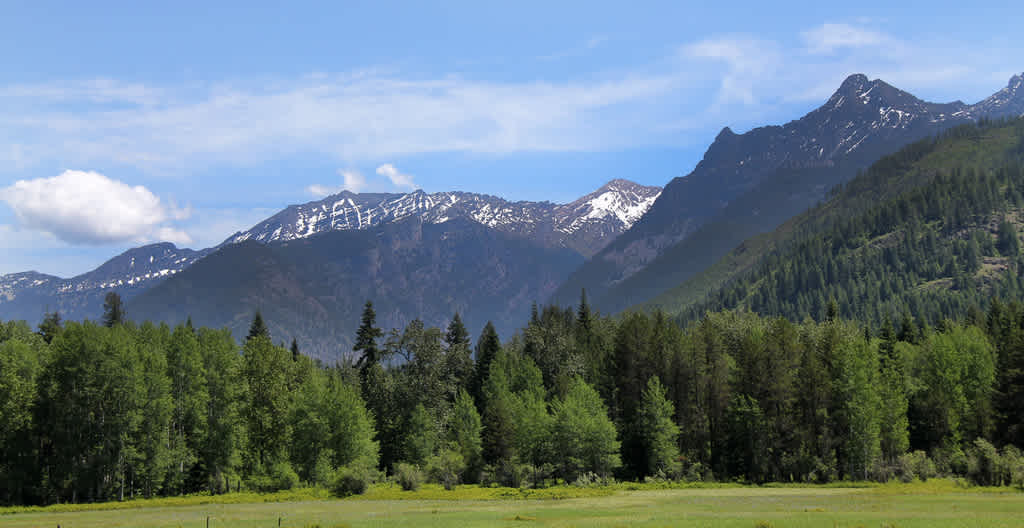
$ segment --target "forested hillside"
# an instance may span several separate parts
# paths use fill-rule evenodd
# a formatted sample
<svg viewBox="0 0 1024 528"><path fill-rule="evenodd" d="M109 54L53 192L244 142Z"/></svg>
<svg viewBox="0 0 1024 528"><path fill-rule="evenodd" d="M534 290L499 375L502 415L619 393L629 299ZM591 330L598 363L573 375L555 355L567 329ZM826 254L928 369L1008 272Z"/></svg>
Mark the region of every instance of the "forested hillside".
<svg viewBox="0 0 1024 528"><path fill-rule="evenodd" d="M654 305L678 310L684 320L699 319L706 310L742 307L765 315L780 315L796 320L823 317L831 300L835 302L839 315L877 326L896 315L909 313L920 323L935 325L945 318L964 318L971 307L986 307L992 298L1021 298L1019 228L1024 220L1020 210L1024 202L1024 120L961 126L933 140L922 141L885 158L833 194L830 200L781 227L772 235L772 244L754 240L720 263L719 271L744 258L750 265L750 271L738 274L702 301L691 304L700 285L693 283L661 297ZM753 245L770 250L756 258L748 253ZM695 280L706 280L716 269Z"/></svg>

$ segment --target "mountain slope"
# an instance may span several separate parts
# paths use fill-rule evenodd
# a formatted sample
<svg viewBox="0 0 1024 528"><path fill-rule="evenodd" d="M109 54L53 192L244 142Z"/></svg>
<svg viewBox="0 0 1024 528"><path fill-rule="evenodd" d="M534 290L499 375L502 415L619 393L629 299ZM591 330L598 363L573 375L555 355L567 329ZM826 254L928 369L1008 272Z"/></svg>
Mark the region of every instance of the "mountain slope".
<svg viewBox="0 0 1024 528"><path fill-rule="evenodd" d="M64 319L97 319L101 314L104 295L110 291L116 291L124 297L129 298L158 282L181 271L208 254L211 250L196 251L177 247L169 243L157 243L129 250L109 260L94 270L69 279L33 272L16 273L0 276L0 319L22 319L32 321L41 319L45 311L59 311Z"/></svg>
<svg viewBox="0 0 1024 528"><path fill-rule="evenodd" d="M613 312L649 299L700 272L749 237L768 231L823 199L830 188L849 179L879 157L913 141L979 118L1018 116L1024 101L1021 77L1016 75L1003 90L975 105L926 103L879 80L870 81L863 75L851 75L823 106L786 125L761 127L738 136L726 127L717 137L693 172L685 177L672 180L642 219L577 270L551 299L557 304L570 304L585 287L597 308Z"/></svg>
<svg viewBox="0 0 1024 528"><path fill-rule="evenodd" d="M586 257L592 255L638 220L647 210L661 192L660 188L639 185L625 180L613 180L596 191L569 204L555 204L548 202L510 202L494 196L461 192L426 193L420 190L405 194L357 194L346 191L309 203L291 206L246 231L234 234L226 240L226 244L251 240L266 243L299 239L334 230L359 230L416 217L428 223L439 224L455 219L467 219L500 231L529 239L546 247L563 247L571 249Z"/></svg>
<svg viewBox="0 0 1024 528"><path fill-rule="evenodd" d="M840 316L876 323L908 310L932 325L946 317L963 317L971 305L984 306L992 296L1020 298L1024 291L1019 277L1024 268L1019 249L1019 233L1024 224L1024 118L1007 123L999 122L957 127L936 140L921 141L879 161L835 193L830 200L788 222L769 235L749 241L703 273L655 299L646 307L665 309L685 319L699 318L707 310L742 308L795 319L823 317L830 299L836 301ZM711 292L701 300L702 291Z"/></svg>
<svg viewBox="0 0 1024 528"><path fill-rule="evenodd" d="M261 310L275 340L287 341L295 337L304 353L330 361L349 355L364 301L373 299L381 328L402 327L416 316L429 325L444 325L455 311L459 311L470 330L477 333L489 319L507 336L528 316L531 303L547 297L583 259L573 251L561 248L547 248L467 219L453 219L436 225L414 217L357 230L333 230L309 237L267 244L249 241L228 245L128 302L128 311L133 318L177 322L190 315L196 324L230 328L236 336L244 336L255 310Z"/></svg>

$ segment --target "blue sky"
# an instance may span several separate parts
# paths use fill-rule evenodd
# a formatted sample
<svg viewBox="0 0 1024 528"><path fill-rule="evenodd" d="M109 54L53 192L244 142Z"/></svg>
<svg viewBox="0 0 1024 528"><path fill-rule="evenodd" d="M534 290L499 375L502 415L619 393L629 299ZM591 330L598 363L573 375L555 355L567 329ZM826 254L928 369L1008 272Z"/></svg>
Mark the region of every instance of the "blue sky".
<svg viewBox="0 0 1024 528"><path fill-rule="evenodd" d="M210 2L0 2L0 180L0 274L31 269L66 276L84 272L129 247L163 239L192 247L208 247L291 203L305 202L344 187L363 191L466 190L528 200L569 201L616 177L659 186L690 171L723 125L740 132L755 126L788 122L821 104L849 73L862 72L930 100L975 102L1002 88L1012 74L1024 71L1023 9L1011 3L869 2L720 2L692 5L682 2L373 2L306 3Z"/></svg>

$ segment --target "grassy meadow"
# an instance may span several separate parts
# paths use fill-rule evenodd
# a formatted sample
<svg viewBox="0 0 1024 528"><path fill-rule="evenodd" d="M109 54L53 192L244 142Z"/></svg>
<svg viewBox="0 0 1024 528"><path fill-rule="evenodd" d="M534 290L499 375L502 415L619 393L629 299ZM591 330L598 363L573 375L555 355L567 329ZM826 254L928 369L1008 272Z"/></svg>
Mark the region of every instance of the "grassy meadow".
<svg viewBox="0 0 1024 528"><path fill-rule="evenodd" d="M174 527L191 528L210 527L273 527L278 525L290 527L359 527L418 526L451 528L467 526L617 526L768 527L1024 527L1024 494L1010 488L963 488L951 481L939 480L924 483L855 487L778 487L702 486L666 488L646 485L619 485L607 488L553 488L534 491L463 486L452 492L429 484L414 492L405 492L392 485L373 486L366 495L337 500L316 489L268 495L241 494L213 497L203 496L85 505L61 505L44 508L11 508L0 511L0 526L7 528L49 527L76 528L101 527Z"/></svg>

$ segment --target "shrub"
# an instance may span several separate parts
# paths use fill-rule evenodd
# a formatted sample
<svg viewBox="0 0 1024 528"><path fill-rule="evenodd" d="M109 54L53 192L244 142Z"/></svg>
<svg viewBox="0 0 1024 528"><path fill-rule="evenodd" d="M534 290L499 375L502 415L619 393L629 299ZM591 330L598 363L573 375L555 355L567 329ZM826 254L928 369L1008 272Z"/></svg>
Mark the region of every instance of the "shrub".
<svg viewBox="0 0 1024 528"><path fill-rule="evenodd" d="M255 491L264 492L272 492L292 489L298 486L300 481L299 477L288 462L281 461L273 464L267 469L258 467L249 481L249 487Z"/></svg>
<svg viewBox="0 0 1024 528"><path fill-rule="evenodd" d="M424 479L423 473L417 466L405 463L400 463L395 466L394 477L404 491L414 491L419 489Z"/></svg>
<svg viewBox="0 0 1024 528"><path fill-rule="evenodd" d="M340 468L335 474L331 486L331 490L337 497L343 497L363 494L371 483L375 482L379 477L379 473L373 468L356 465Z"/></svg>
<svg viewBox="0 0 1024 528"><path fill-rule="evenodd" d="M463 456L457 452L447 449L438 454L429 458L427 462L427 472L432 480L441 484L448 490L452 490L459 482L459 478L466 466Z"/></svg>
<svg viewBox="0 0 1024 528"><path fill-rule="evenodd" d="M936 476L936 468L934 462L922 451L918 450L910 453L905 453L898 458L896 472L899 479L904 482L912 482L915 478L924 481Z"/></svg>
<svg viewBox="0 0 1024 528"><path fill-rule="evenodd" d="M974 442L968 453L967 462L967 477L972 483L985 486L1000 485L1004 482L1004 466L1002 458L997 449L991 443L979 437Z"/></svg>
<svg viewBox="0 0 1024 528"><path fill-rule="evenodd" d="M1010 484L1024 490L1024 454L1014 446L1009 445L1004 447L1002 456L1008 479Z"/></svg>

